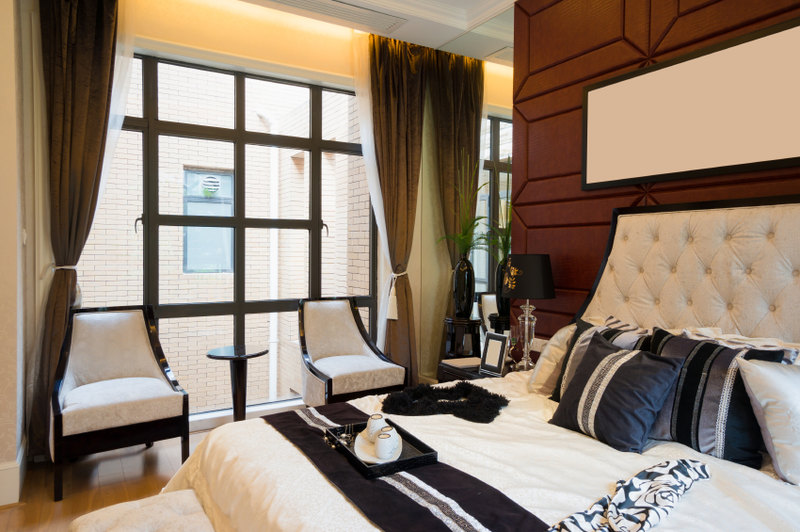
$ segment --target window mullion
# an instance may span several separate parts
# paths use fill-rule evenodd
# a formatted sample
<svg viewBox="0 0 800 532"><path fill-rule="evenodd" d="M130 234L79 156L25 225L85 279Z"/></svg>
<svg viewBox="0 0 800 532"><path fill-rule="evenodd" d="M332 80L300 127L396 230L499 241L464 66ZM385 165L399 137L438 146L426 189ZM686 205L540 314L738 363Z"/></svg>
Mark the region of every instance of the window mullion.
<svg viewBox="0 0 800 532"><path fill-rule="evenodd" d="M245 181L245 145L242 138L245 128L245 76L238 72L235 76L235 96L234 100L235 110L234 163L234 344L241 345L245 343L245 319L244 312L245 290Z"/></svg>
<svg viewBox="0 0 800 532"><path fill-rule="evenodd" d="M310 185L311 229L309 237L310 254L309 275L309 295L312 299L321 297L322 288L321 283L321 268L322 245L321 238L323 221L322 216L322 149L321 145L322 129L322 90L318 87L311 87L311 164L310 175L311 181Z"/></svg>

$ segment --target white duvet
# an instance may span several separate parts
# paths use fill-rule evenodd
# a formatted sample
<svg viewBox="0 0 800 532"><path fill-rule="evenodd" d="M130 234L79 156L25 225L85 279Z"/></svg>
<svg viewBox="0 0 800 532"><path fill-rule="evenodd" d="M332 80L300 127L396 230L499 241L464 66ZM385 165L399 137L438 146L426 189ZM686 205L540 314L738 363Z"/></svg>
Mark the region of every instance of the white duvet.
<svg viewBox="0 0 800 532"><path fill-rule="evenodd" d="M588 437L547 423L558 404L540 395L528 393L526 385L530 372L511 373L506 378L471 381L506 396L511 402L494 422L487 425L472 423L447 415L413 417L390 415L391 419L438 451L439 460L491 484L550 525L575 512L583 510L614 489L615 481L629 478L641 470L670 458L692 458L706 462L712 479L697 482L658 529L682 531L695 530L800 530L800 487L789 485L763 472L700 454L678 443L651 442L643 454L622 453ZM166 486L165 491L193 488L216 530L369 530L375 527L315 469L302 453L260 418L224 425L209 434ZM380 398L374 395L350 402L367 413L380 411Z"/></svg>

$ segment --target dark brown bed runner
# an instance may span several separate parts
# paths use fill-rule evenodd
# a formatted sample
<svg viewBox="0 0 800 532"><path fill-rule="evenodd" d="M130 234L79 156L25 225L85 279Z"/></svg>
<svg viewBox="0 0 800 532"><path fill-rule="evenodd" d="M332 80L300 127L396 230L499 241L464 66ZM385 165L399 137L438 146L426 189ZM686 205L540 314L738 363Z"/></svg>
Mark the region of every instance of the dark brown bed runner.
<svg viewBox="0 0 800 532"><path fill-rule="evenodd" d="M549 529L545 523L491 486L457 469L442 463L423 466L407 471L370 480L363 477L338 450L331 449L323 440L323 430L327 426L366 422L368 415L345 402L324 406L264 416L265 420L304 453L315 466L370 520L380 529L403 531L417 530L434 531L442 530L541 531Z"/></svg>

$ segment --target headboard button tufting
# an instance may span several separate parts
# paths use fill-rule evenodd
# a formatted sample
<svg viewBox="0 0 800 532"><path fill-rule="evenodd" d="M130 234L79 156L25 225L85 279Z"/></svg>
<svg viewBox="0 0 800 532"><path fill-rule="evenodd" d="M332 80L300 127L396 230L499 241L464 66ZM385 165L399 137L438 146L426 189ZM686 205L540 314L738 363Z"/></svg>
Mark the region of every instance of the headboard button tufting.
<svg viewBox="0 0 800 532"><path fill-rule="evenodd" d="M733 308L733 304L731 303L727 303L727 308L728 310L732 310Z"/></svg>
<svg viewBox="0 0 800 532"><path fill-rule="evenodd" d="M728 241L732 240L732 236L731 234L727 234L725 238L726 241Z"/></svg>
<svg viewBox="0 0 800 532"><path fill-rule="evenodd" d="M800 270L795 269L792 273L794 277L796 277L800 276Z"/></svg>
<svg viewBox="0 0 800 532"><path fill-rule="evenodd" d="M768 240L769 239L773 239L775 235L774 232L770 231L767 235Z"/></svg>
<svg viewBox="0 0 800 532"><path fill-rule="evenodd" d="M776 306L774 305L770 305L769 309L771 312L775 312L776 308Z"/></svg>
<svg viewBox="0 0 800 532"><path fill-rule="evenodd" d="M749 275L752 273L752 268L748 267L745 271L746 274Z"/></svg>
<svg viewBox="0 0 800 532"><path fill-rule="evenodd" d="M677 270L676 266L672 266L671 271L671 273L676 273L677 271Z"/></svg>
<svg viewBox="0 0 800 532"><path fill-rule="evenodd" d="M693 236L689 236L687 240L688 241L686 242L693 243L694 239Z"/></svg>
<svg viewBox="0 0 800 532"><path fill-rule="evenodd" d="M712 273L712 269L710 268L706 268L706 272L704 272L708 275L711 275Z"/></svg>
<svg viewBox="0 0 800 532"><path fill-rule="evenodd" d="M688 299L686 303L687 306L691 306L693 305L693 301L690 299Z"/></svg>

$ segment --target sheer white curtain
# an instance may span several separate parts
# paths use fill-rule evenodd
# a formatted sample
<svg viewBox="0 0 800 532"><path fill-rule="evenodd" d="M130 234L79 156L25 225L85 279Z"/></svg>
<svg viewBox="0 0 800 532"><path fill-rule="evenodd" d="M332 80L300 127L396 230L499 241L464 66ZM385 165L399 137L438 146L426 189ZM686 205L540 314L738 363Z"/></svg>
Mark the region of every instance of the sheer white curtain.
<svg viewBox="0 0 800 532"><path fill-rule="evenodd" d="M102 176L96 209L100 206L108 173L111 167L117 142L121 132L126 111L128 93L130 82L130 73L134 49L133 45L134 33L131 27L130 11L133 7L131 0L119 0L118 11L117 39L115 53L114 75L112 85L112 91L109 115L109 129L107 134L104 155Z"/></svg>
<svg viewBox="0 0 800 532"><path fill-rule="evenodd" d="M378 174L373 132L369 55L369 34L361 32L353 31L353 51L354 77L363 157L371 202L377 226L379 251L377 276L379 288L377 307L378 309L376 342L379 348L384 349L386 330L386 321L389 310L389 296L394 278L391 266L381 188Z"/></svg>

